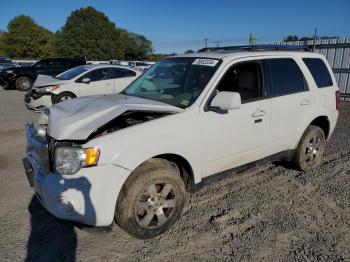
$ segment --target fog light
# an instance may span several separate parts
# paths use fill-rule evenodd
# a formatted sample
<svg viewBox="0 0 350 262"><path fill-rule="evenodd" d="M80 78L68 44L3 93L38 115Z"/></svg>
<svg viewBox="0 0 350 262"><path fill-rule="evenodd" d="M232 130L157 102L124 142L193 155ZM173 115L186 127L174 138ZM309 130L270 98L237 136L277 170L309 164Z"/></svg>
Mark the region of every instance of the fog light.
<svg viewBox="0 0 350 262"><path fill-rule="evenodd" d="M73 204L68 200L63 198L60 198L56 200L56 208L60 213L65 214L71 214L74 210Z"/></svg>

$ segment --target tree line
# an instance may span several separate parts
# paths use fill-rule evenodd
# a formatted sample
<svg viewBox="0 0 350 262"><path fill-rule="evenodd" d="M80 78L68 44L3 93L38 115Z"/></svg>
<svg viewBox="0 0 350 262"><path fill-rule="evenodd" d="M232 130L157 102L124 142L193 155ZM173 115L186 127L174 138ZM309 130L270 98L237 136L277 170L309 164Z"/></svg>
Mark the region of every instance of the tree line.
<svg viewBox="0 0 350 262"><path fill-rule="evenodd" d="M0 56L7 56L14 59L38 59L50 57L84 57L88 60L107 60L111 59L130 60L145 60L148 58L159 58L152 53L152 42L144 36L139 34L133 33L118 27L103 13L98 11L92 7L87 7L73 11L67 19L65 24L61 29L54 33L37 24L31 17L23 15L17 16L10 21L7 28L7 32L0 31Z"/></svg>

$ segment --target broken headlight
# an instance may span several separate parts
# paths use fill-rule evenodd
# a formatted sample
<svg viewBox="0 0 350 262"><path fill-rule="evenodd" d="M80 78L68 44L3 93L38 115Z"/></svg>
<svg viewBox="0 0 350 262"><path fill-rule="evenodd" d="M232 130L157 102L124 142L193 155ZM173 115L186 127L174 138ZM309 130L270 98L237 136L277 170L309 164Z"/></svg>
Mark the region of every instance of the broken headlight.
<svg viewBox="0 0 350 262"><path fill-rule="evenodd" d="M87 166L92 166L97 164L99 157L100 152L99 148L94 147L92 148L68 147L57 147L55 153L55 164L54 162L55 169L58 173L66 175L70 175L76 173L81 168Z"/></svg>
<svg viewBox="0 0 350 262"><path fill-rule="evenodd" d="M45 138L46 136L48 121L49 113L49 109L44 109L41 114L39 119L38 124L36 128L37 132L40 137Z"/></svg>

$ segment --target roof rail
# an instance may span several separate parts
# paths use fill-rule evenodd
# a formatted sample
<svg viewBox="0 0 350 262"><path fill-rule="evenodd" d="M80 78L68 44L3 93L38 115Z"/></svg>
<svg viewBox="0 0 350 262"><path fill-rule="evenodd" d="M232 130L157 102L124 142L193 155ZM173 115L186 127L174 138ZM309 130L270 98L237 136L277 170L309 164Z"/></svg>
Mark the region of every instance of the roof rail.
<svg viewBox="0 0 350 262"><path fill-rule="evenodd" d="M234 46L214 47L208 47L200 49L196 52L211 52L223 50L232 51L313 51L309 47L305 45L301 46L291 45L244 45L240 46Z"/></svg>

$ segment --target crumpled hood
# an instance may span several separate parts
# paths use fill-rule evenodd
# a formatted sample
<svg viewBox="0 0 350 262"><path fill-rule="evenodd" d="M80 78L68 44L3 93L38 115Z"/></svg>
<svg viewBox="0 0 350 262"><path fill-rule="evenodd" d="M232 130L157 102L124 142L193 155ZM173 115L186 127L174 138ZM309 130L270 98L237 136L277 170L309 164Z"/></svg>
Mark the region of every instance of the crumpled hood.
<svg viewBox="0 0 350 262"><path fill-rule="evenodd" d="M38 75L38 76L36 80L33 85L34 88L43 87L53 85L57 85L62 84L66 82L65 80L60 80L55 78L51 76L45 75Z"/></svg>
<svg viewBox="0 0 350 262"><path fill-rule="evenodd" d="M151 100L141 98L122 95L107 95L103 96L91 96L82 97L58 104L50 108L50 113L48 125L48 134L52 137L58 140L84 140L98 128L112 120L126 111L142 111L165 112L181 112L183 109L163 103Z"/></svg>

